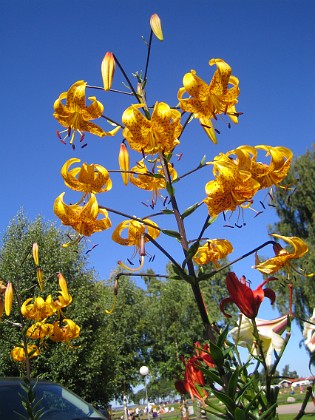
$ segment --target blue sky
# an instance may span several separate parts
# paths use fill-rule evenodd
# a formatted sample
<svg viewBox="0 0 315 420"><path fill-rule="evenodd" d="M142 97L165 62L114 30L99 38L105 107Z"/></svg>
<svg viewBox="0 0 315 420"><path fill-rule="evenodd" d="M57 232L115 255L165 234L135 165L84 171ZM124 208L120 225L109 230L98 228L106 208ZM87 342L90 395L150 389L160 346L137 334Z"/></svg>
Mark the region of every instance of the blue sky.
<svg viewBox="0 0 315 420"><path fill-rule="evenodd" d="M190 124L178 150L183 156L177 167L179 172L197 166L204 154L209 161L220 152L225 152L243 144L255 145L262 144L289 146L296 156L304 154L314 141L315 125L313 100L315 84L314 27L313 20L315 5L312 0L264 0L189 1L183 0L168 1L141 0L112 2L104 0L59 0L49 1L43 0L21 1L12 0L0 4L2 20L0 31L2 58L2 101L1 116L2 162L1 166L3 202L0 219L0 233L4 232L10 220L22 207L31 219L39 214L58 223L52 209L55 198L66 189L59 174L62 164L71 157L77 157L89 163L100 163L108 169L117 169L117 157L122 136L102 138L86 135L87 147L73 151L70 146L61 144L55 133L60 127L52 115L54 101L76 81L82 79L93 85L102 85L100 65L106 51L114 51L128 74L144 69L146 47L140 36L149 37L149 17L156 12L161 17L165 39L162 43L154 39L148 79L148 102L153 104L156 100L176 104L176 95L184 74L194 68L203 80L210 80L213 72L207 62L212 58L222 58L231 65L234 75L240 79L240 93L238 110L244 112L238 124L228 129L224 121L218 121L219 144L215 146L206 138L198 124ZM277 219L271 208L255 219L252 211L245 212L246 226L241 229L223 228L224 221L220 218L208 233L209 237L225 237L231 240L235 249L232 257L238 257L268 239L266 226ZM152 212L140 202L147 202L150 196L136 192L135 188L123 186L119 176L113 176L114 188L100 199L101 204L142 217ZM131 257L132 251L111 243L111 231L93 236L92 241L100 245L91 253L91 264L95 266L100 279L106 279L116 267L117 260ZM181 210L204 198L204 184L211 179L211 170L205 169L185 184L176 186ZM288 352L281 366L287 363L301 374L308 375L308 361L306 352L297 348L302 335L295 328ZM88 95L95 95L105 105L105 114L119 121L121 113L130 103L130 97L89 90ZM249 276L255 287L263 280L251 267L255 262L250 258L233 267L237 274ZM149 252L156 255L154 263L144 266L162 272L167 261L150 247ZM193 220L188 230L191 236L205 216L205 208ZM259 316L269 318L276 317L277 313L264 303ZM162 242L169 245L174 256L180 256L175 243L168 240ZM116 71L114 89L122 88L122 76ZM114 226L122 220L118 217L111 216ZM72 195L67 191L65 201ZM256 209L262 210L258 202ZM133 154L132 163L137 159ZM267 249L264 254L271 255Z"/></svg>

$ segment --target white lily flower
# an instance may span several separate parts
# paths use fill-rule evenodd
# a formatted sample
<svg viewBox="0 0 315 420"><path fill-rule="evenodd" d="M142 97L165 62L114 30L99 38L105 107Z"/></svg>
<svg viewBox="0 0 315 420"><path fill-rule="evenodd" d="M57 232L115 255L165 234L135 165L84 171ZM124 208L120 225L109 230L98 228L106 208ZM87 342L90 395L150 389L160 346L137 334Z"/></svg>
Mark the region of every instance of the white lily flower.
<svg viewBox="0 0 315 420"><path fill-rule="evenodd" d="M315 310L314 308L313 313L313 314L309 321L312 323L306 322L305 321L304 326L303 335L305 339L305 344L312 353L315 352Z"/></svg>
<svg viewBox="0 0 315 420"><path fill-rule="evenodd" d="M256 324L258 329L259 337L262 343L263 352L267 366L270 367L272 362L272 357L273 351L280 352L284 345L285 341L281 335L287 326L288 316L286 315L272 320L265 320L256 318ZM242 315L242 320L240 325L232 329L230 333L235 343L240 346L248 348L249 351L252 355L257 356L261 353L253 334L253 328L252 321L248 318Z"/></svg>

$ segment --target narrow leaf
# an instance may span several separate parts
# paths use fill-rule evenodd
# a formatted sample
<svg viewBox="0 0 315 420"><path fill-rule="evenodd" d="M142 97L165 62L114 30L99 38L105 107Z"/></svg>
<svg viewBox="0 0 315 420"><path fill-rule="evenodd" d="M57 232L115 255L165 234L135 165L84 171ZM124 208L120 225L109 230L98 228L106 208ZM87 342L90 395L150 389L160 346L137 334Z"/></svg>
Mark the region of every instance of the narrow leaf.
<svg viewBox="0 0 315 420"><path fill-rule="evenodd" d="M181 218L183 219L193 213L200 205L200 203L195 203L195 204L189 207L182 213Z"/></svg>
<svg viewBox="0 0 315 420"><path fill-rule="evenodd" d="M168 236L173 237L174 237L179 240L181 240L181 234L180 236L179 232L171 230L166 229L162 229L161 232Z"/></svg>

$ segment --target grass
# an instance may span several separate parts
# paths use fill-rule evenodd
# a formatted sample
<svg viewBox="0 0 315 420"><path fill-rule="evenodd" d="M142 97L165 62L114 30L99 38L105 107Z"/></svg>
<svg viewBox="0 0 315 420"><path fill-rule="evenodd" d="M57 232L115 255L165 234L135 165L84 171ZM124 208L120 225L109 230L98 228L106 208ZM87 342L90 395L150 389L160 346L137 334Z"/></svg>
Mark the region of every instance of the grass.
<svg viewBox="0 0 315 420"><path fill-rule="evenodd" d="M305 396L305 392L301 394L299 390L293 394L290 393L291 389L281 389L278 398L278 404L281 405L291 404L287 402L287 398L291 396L295 397L295 403L299 403L302 404ZM174 408L174 412L169 413L159 414L157 420L180 420L181 415L178 403L171 404ZM124 414L122 410L113 410L113 414L112 419L115 420L120 420L123 415ZM293 420L296 414L283 414L279 415L279 420ZM198 407L194 402L194 415L189 417L191 420L195 419L198 413ZM207 417L208 420L214 420L218 417L208 414ZM315 414L310 414L305 416L304 414L303 419L313 418ZM147 420L147 415L142 415L139 420ZM152 416L150 414L150 419L153 420Z"/></svg>

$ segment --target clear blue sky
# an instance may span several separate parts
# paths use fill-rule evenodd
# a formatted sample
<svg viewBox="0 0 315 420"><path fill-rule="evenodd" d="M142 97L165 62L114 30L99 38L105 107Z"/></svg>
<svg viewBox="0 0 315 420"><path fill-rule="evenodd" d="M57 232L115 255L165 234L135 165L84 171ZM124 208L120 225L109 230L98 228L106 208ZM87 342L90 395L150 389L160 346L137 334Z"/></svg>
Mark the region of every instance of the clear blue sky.
<svg viewBox="0 0 315 420"><path fill-rule="evenodd" d="M154 39L148 86L148 102L165 101L175 106L177 90L182 84L182 76L193 68L204 80L210 80L213 71L207 64L210 58L221 58L227 61L240 81L241 93L237 110L244 112L238 125L228 129L223 123L219 123L219 143L216 147L206 138L198 125L189 128L178 149L184 155L178 166L179 171L197 166L204 153L209 161L220 152L225 152L242 144L256 145L261 144L289 146L297 156L305 153L314 141L315 125L313 100L315 87L314 24L315 3L311 0L280 0L172 1L136 0L132 1L80 0L42 0L0 2L1 21L0 32L2 63L1 152L2 200L0 232L4 232L9 221L23 207L29 218L35 218L38 214L58 223L52 209L54 200L65 188L59 174L62 164L71 157L77 157L90 163L100 163L108 169L116 169L121 133L114 138L98 138L87 134L88 147L74 151L59 142L55 133L60 127L52 116L54 100L75 81L82 79L93 85L101 85L100 65L106 51L114 51L129 74L144 69L146 48L140 36L149 37L149 19L152 13L158 13L162 21L165 40L162 44ZM266 226L276 220L271 208L255 219L250 211L245 216L247 226L239 230L224 229L221 218L209 233L209 237L228 237L234 245L233 257L237 257L268 239ZM101 244L91 254L91 263L99 273L100 279L108 278L118 259L129 258L132 252L110 242L111 231L93 236L93 242ZM100 203L141 217L150 213L140 202L148 199L147 195L136 196L134 188L124 188L118 176L113 178L114 186L112 191L104 195ZM211 178L211 171L205 171L178 189L182 209L195 202L204 199L204 183ZM301 374L308 375L308 360L305 350L297 350L301 336L295 327L292 343L282 365L287 363ZM116 119L130 103L129 98L96 91L90 91L105 104L105 114ZM234 267L238 275L245 274L257 285L262 281L261 276L252 270L253 258ZM161 272L165 265L165 260L151 248L156 257L154 263L145 265ZM278 315L264 304L260 317L273 317ZM122 78L117 71L114 88L121 88ZM122 220L112 216L113 226Z"/></svg>

